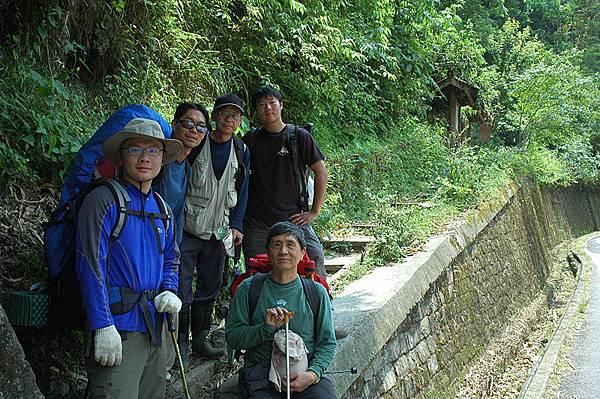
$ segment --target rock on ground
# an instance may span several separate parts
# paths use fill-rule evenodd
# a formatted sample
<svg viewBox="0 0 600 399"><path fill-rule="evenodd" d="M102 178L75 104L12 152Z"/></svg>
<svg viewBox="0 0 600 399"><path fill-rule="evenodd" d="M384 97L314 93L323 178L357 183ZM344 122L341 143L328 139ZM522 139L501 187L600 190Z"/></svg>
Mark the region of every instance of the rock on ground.
<svg viewBox="0 0 600 399"><path fill-rule="evenodd" d="M22 348L3 308L0 305L0 360L0 395L0 399L9 398L44 398L36 384L35 376L29 364L26 359Z"/></svg>

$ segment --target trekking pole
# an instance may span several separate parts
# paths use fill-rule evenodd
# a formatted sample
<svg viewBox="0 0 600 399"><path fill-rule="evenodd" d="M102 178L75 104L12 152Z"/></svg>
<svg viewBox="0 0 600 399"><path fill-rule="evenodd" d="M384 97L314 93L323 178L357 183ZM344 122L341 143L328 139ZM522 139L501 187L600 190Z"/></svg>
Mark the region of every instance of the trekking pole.
<svg viewBox="0 0 600 399"><path fill-rule="evenodd" d="M287 399L290 399L291 395L289 379L290 379L289 352L289 320L286 316L285 330L286 348L286 391Z"/></svg>
<svg viewBox="0 0 600 399"><path fill-rule="evenodd" d="M176 328L173 317L172 313L167 313L167 317L168 329L170 333L175 350L180 372L184 389L185 399L191 399L185 375L185 372L183 364L180 350L178 344L176 334Z"/></svg>
<svg viewBox="0 0 600 399"><path fill-rule="evenodd" d="M333 374L345 374L343 373L357 374L358 371L357 368L353 367L352 368L344 370L339 370L327 371L324 373L328 375Z"/></svg>
<svg viewBox="0 0 600 399"><path fill-rule="evenodd" d="M286 391L287 399L290 399L291 395L291 389L289 381L290 380L289 349L289 320L293 317L294 311L289 311L285 316L285 330L286 352Z"/></svg>

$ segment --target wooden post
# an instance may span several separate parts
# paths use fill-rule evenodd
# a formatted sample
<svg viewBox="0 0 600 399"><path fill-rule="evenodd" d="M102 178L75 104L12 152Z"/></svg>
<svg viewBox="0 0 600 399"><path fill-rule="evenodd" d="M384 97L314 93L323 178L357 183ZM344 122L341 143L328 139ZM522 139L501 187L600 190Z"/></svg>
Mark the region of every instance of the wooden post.
<svg viewBox="0 0 600 399"><path fill-rule="evenodd" d="M457 99L456 91L452 89L449 94L450 94L449 103L449 122L450 144L451 147L456 147L459 129L460 106Z"/></svg>

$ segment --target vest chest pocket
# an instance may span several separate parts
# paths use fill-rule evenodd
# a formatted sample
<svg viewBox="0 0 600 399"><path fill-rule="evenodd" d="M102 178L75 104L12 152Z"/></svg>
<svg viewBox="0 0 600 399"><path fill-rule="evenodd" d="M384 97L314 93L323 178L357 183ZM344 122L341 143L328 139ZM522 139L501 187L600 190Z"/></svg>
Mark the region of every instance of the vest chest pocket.
<svg viewBox="0 0 600 399"><path fill-rule="evenodd" d="M193 165L192 170L191 177L189 183L190 188L193 190L196 188L204 186L207 178L207 172L209 168L209 163L201 160L196 160Z"/></svg>
<svg viewBox="0 0 600 399"><path fill-rule="evenodd" d="M184 211L185 211L185 230L193 234L200 234L203 230L206 223L207 216L206 207L208 202L208 198L198 197L193 198L191 195L186 196Z"/></svg>

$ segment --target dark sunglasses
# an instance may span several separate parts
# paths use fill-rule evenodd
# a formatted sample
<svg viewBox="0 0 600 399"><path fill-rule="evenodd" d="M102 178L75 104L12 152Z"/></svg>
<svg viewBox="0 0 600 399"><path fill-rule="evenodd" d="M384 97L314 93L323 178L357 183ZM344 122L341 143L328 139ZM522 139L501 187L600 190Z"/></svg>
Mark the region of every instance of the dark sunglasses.
<svg viewBox="0 0 600 399"><path fill-rule="evenodd" d="M203 123L205 122L194 123L193 121L185 119L180 119L176 121L176 122L185 128L189 130L193 128L199 133L207 133L208 129L208 127Z"/></svg>

